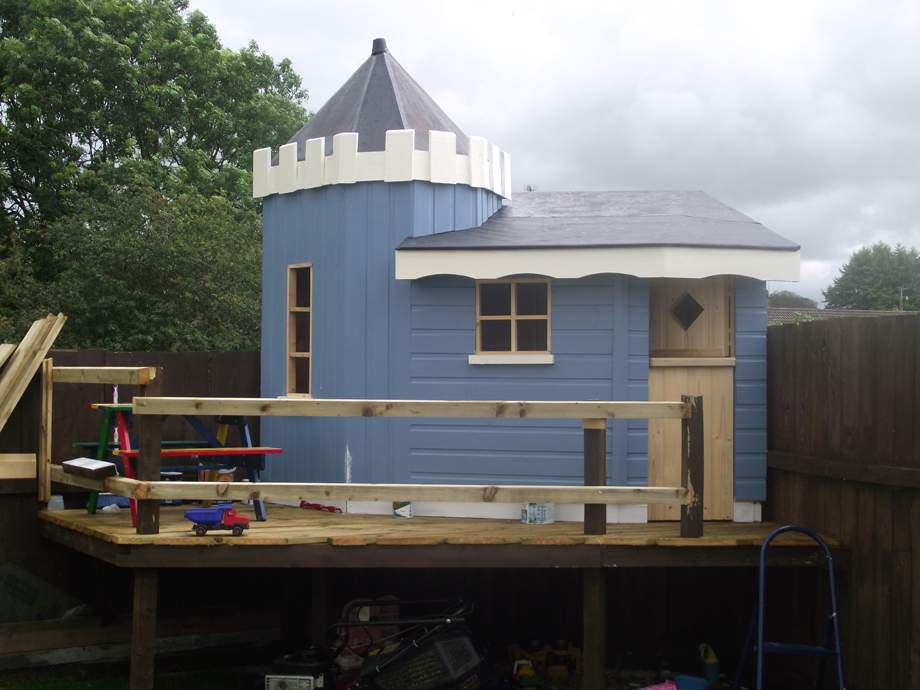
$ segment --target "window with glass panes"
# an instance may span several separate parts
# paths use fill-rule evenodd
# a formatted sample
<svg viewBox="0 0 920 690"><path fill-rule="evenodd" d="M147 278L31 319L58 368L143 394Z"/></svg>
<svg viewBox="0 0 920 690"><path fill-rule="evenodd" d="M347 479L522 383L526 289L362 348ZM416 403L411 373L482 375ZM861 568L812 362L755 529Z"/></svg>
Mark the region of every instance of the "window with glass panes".
<svg viewBox="0 0 920 690"><path fill-rule="evenodd" d="M288 271L287 328L287 393L297 395L309 395L311 391L312 335L312 264L289 265Z"/></svg>
<svg viewBox="0 0 920 690"><path fill-rule="evenodd" d="M549 282L545 280L497 280L493 281L478 281L476 285L476 352L481 353L545 353L551 351L551 291Z"/></svg>

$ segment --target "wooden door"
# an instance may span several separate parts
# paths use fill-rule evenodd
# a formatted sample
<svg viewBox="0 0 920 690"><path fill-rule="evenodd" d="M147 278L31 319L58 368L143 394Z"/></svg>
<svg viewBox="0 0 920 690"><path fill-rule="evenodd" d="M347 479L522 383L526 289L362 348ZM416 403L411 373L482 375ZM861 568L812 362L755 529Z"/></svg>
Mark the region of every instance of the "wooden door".
<svg viewBox="0 0 920 690"><path fill-rule="evenodd" d="M652 282L650 304L650 347L649 400L676 400L683 394L700 395L704 397L705 465L705 487L704 518L711 520L729 520L733 518L734 413L734 386L733 283L727 276L698 280L658 280ZM670 420L649 420L649 486L675 486L680 484L680 425ZM677 520L680 515L679 506L649 506L649 520Z"/></svg>

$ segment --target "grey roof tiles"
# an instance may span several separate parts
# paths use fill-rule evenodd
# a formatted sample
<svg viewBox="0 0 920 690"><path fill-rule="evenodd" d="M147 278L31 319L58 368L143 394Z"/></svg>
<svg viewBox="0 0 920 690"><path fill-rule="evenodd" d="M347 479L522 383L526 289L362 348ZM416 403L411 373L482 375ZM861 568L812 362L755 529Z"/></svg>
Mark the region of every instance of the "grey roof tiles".
<svg viewBox="0 0 920 690"><path fill-rule="evenodd" d="M399 249L495 249L575 247L665 246L722 247L795 251L800 247L759 223L699 191L615 191L611 192L528 192L515 194L512 204L505 206L478 228L448 232L406 239L400 244Z"/></svg>

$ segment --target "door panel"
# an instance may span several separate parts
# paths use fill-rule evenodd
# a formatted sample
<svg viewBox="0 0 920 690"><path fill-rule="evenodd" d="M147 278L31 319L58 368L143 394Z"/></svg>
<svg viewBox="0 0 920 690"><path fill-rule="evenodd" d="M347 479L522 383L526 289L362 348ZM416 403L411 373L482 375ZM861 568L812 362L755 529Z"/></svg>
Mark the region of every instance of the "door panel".
<svg viewBox="0 0 920 690"><path fill-rule="evenodd" d="M649 400L675 400L684 394L702 395L704 399L705 485L704 515L706 519L733 519L733 422L734 386L733 279L727 275L702 279L661 279L652 281L650 293L650 347ZM680 485L680 427L676 422L649 420L649 485ZM679 519L680 506L650 506L649 517L656 520ZM686 308L689 301L690 319L686 318Z"/></svg>
<svg viewBox="0 0 920 690"><path fill-rule="evenodd" d="M651 367L649 371L649 400L677 400L682 394L701 395L704 399L704 520L731 520L733 516L733 411L734 367L730 365L718 366L681 366ZM649 420L649 447L648 486L680 486L681 433L679 423L674 420ZM649 520L677 520L680 516L680 507L669 505L649 506Z"/></svg>

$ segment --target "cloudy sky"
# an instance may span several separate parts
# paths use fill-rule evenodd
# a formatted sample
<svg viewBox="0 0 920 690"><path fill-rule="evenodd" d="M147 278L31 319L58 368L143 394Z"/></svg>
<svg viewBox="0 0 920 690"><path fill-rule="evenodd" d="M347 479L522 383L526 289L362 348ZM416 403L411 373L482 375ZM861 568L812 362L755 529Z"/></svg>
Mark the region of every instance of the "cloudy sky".
<svg viewBox="0 0 920 690"><path fill-rule="evenodd" d="M817 299L854 248L880 240L920 246L920 0L753 2L498 2L397 2L308 2L289 0L191 0L216 25L224 44L237 49L252 40L275 58L290 57L310 92L310 107L317 110L369 54L373 37L386 37L391 52L467 134L482 135L513 154L513 184L547 190L646 189L702 189L802 245L802 283L791 288Z"/></svg>

